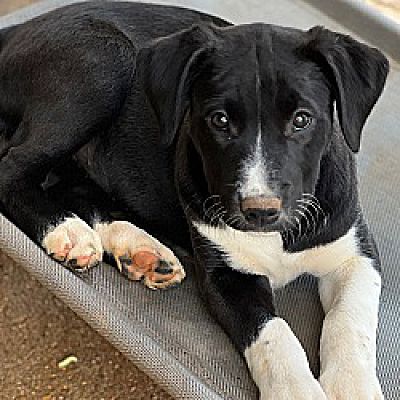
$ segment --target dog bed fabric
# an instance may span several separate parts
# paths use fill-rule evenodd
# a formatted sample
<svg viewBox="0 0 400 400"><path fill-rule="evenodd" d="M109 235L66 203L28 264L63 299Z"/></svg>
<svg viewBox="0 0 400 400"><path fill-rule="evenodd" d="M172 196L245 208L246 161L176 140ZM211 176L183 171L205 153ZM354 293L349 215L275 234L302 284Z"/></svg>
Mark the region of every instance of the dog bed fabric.
<svg viewBox="0 0 400 400"><path fill-rule="evenodd" d="M40 281L158 383L177 398L194 399L256 399L257 391L248 374L246 365L221 329L208 314L198 295L189 259L185 263L188 277L180 287L171 290L154 292L137 283L127 281L111 266L104 264L80 278L53 261L5 217L0 215L0 248ZM378 374L387 400L400 400L400 390L400 245L400 121L398 117L400 102L400 60L391 60L391 71L385 91L364 129L362 148L358 159L361 196L368 221L377 241L383 264L383 281L378 338ZM237 23L261 21L306 29L317 24L342 32L350 31L317 9L302 1L284 0L277 2L272 0L162 1L156 2L194 8L220 16ZM281 315L287 319L305 347L313 370L318 373L318 357L319 335L323 316L314 278L303 276L277 293L277 307ZM47 0L0 19L0 28L21 22L42 13L78 0ZM362 32L355 23L353 35Z"/></svg>

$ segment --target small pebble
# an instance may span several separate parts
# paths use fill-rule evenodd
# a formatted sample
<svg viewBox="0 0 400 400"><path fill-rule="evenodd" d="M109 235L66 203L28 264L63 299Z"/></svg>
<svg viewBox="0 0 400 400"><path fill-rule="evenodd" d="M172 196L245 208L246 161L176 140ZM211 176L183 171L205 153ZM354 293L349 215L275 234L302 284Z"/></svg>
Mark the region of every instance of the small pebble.
<svg viewBox="0 0 400 400"><path fill-rule="evenodd" d="M78 361L77 357L72 355L67 357L58 363L58 367L61 369L63 369L67 368L70 364L77 363Z"/></svg>

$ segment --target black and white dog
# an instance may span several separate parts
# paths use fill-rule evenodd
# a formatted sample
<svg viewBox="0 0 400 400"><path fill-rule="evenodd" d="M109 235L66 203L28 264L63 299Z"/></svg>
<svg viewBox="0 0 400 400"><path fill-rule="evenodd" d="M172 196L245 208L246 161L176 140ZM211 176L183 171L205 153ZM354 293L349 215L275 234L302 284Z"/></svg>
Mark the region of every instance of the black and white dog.
<svg viewBox="0 0 400 400"><path fill-rule="evenodd" d="M156 289L179 283L186 273L172 251L153 237L193 251L200 290L211 311L245 357L263 399L298 399L375 400L383 398L375 370L376 331L380 287L379 260L372 236L366 226L359 203L354 155L359 149L362 128L385 83L389 63L381 53L347 36L318 27L306 31L263 24L232 25L218 18L185 9L144 4L103 2L72 5L0 32L0 200L2 211L52 256L74 268L85 269L101 260L104 251L113 255L121 272ZM288 325L274 312L273 291L305 272L318 276L321 301L326 313L321 340L321 375L319 381L312 376L304 351Z"/></svg>

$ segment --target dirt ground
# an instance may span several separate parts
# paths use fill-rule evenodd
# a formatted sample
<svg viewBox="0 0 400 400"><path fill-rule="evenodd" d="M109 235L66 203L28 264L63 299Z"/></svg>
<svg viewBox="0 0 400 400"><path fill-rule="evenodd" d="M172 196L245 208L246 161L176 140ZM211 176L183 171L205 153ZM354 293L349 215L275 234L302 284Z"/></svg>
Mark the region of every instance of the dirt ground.
<svg viewBox="0 0 400 400"><path fill-rule="evenodd" d="M145 375L61 302L27 274L24 269L0 253L0 400L20 399L35 400L112 400L116 399L171 400L173 399L160 389ZM69 356L75 356L78 360L64 369L59 368L58 363Z"/></svg>
<svg viewBox="0 0 400 400"><path fill-rule="evenodd" d="M132 400L173 400L113 347L61 302L27 274L22 268L0 253L0 400ZM0 0L0 15L4 15L17 9L34 3L39 0ZM64 369L58 368L58 363L70 355L74 356L79 360Z"/></svg>

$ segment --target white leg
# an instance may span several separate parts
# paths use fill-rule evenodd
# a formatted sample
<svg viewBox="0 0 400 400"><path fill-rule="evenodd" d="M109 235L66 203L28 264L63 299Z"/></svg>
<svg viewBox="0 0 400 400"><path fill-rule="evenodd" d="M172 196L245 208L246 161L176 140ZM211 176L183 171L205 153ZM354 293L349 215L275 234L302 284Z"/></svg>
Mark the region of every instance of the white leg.
<svg viewBox="0 0 400 400"><path fill-rule="evenodd" d="M376 333L378 318L378 310L381 285L381 279L379 273L374 269L372 260L365 257L356 256L338 270L320 278L319 288L321 301L326 314L322 330L320 355L321 359L321 373L320 382L329 400L382 400L383 396L376 374Z"/></svg>
<svg viewBox="0 0 400 400"><path fill-rule="evenodd" d="M266 323L260 332L257 338L245 351L245 357L251 373L260 391L260 400L326 400L326 397L320 385L311 372L306 355L300 343L288 325L283 319L276 318Z"/></svg>

